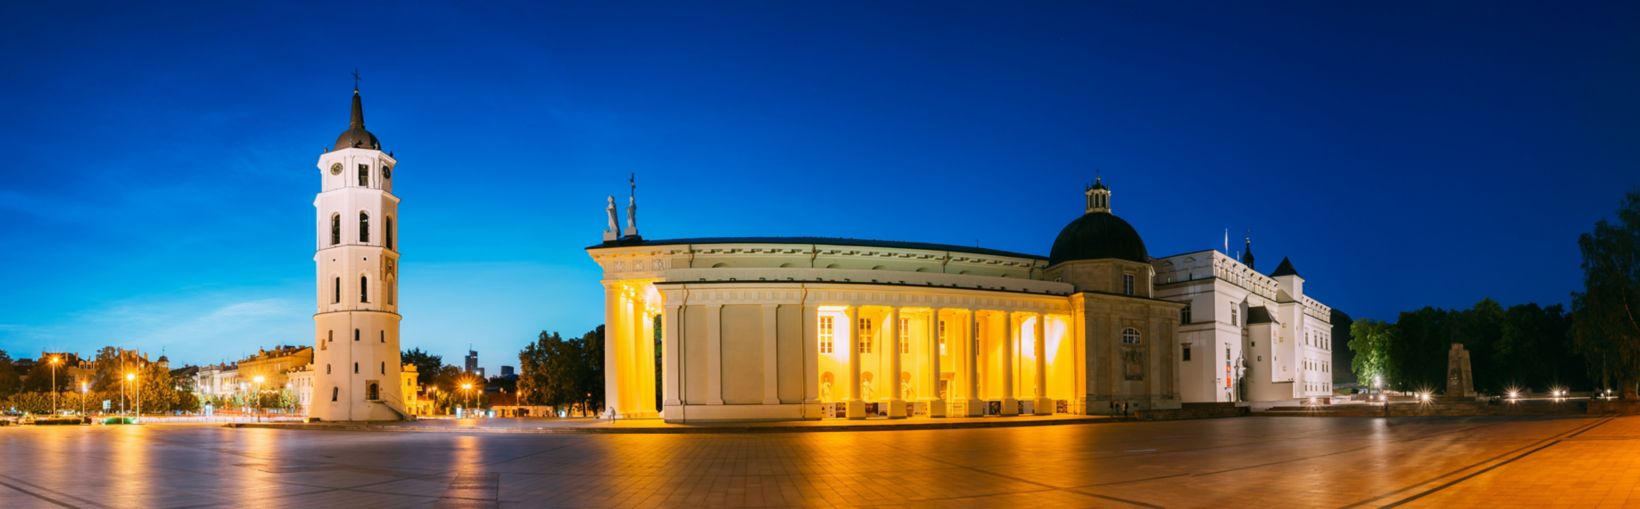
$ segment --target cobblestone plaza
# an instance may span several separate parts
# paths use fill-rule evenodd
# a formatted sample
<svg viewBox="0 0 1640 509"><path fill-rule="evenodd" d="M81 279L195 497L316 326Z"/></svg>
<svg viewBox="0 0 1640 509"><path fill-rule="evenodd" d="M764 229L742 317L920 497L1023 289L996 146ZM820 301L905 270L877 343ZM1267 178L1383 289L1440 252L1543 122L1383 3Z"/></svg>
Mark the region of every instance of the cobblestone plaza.
<svg viewBox="0 0 1640 509"><path fill-rule="evenodd" d="M1170 422L1074 424L1010 428L896 431L699 434L376 432L225 428L211 425L174 425L0 428L0 507L243 507L806 506L1155 506L1184 507L1276 505L1305 507L1386 506L1640 506L1640 418L1342 418L1254 417Z"/></svg>

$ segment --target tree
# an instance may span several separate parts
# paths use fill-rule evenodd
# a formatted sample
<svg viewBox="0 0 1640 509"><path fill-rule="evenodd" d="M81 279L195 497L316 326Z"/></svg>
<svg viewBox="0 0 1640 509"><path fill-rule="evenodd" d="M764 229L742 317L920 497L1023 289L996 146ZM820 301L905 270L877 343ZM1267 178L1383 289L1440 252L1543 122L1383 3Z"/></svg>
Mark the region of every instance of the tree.
<svg viewBox="0 0 1640 509"><path fill-rule="evenodd" d="M1346 313L1335 308L1330 313L1331 337L1332 366L1336 367L1332 370L1333 384L1356 382L1353 369L1335 369L1339 366L1353 366L1352 350L1347 347L1352 338L1351 330L1354 320ZM658 346L656 352L662 351ZM659 367L656 374L660 373ZM661 391L657 391L658 396Z"/></svg>
<svg viewBox="0 0 1640 509"><path fill-rule="evenodd" d="M596 413L605 406L604 398L605 390L604 367L605 325L598 325L595 329L584 334L580 340L577 384L580 395L580 405L584 412L590 411Z"/></svg>
<svg viewBox="0 0 1640 509"><path fill-rule="evenodd" d="M1376 378L1383 381L1389 381L1388 372L1391 346L1394 342L1395 329L1393 325L1377 320L1364 319L1353 322L1349 333L1351 338L1347 345L1353 356L1350 366L1357 380L1364 384L1369 384Z"/></svg>
<svg viewBox="0 0 1640 509"><path fill-rule="evenodd" d="M429 385L439 373L440 369L443 365L441 356L430 354L418 348L401 352L401 364L412 364L418 369L417 384L423 386Z"/></svg>
<svg viewBox="0 0 1640 509"><path fill-rule="evenodd" d="M583 415L599 411L603 405L603 355L604 327L600 326L578 338L566 340L557 333L541 332L536 341L529 344L519 354L521 372L517 383L520 404L581 408Z"/></svg>
<svg viewBox="0 0 1640 509"><path fill-rule="evenodd" d="M1590 359L1592 371L1598 372L1603 382L1615 380L1624 399L1640 399L1637 383L1640 379L1640 191L1632 191L1625 196L1616 216L1616 222L1598 220L1593 230L1580 236L1578 240L1584 274L1584 291L1573 294L1574 331L1578 349Z"/></svg>
<svg viewBox="0 0 1640 509"><path fill-rule="evenodd" d="M0 350L0 400L4 400L7 397L19 391L20 387L20 379L11 358L4 350Z"/></svg>

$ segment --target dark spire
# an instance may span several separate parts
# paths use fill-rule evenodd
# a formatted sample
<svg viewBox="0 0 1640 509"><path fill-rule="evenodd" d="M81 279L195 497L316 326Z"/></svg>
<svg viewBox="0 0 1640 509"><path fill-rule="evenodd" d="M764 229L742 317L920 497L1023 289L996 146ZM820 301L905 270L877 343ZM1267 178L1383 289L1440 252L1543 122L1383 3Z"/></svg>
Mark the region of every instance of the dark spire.
<svg viewBox="0 0 1640 509"><path fill-rule="evenodd" d="M1271 275L1272 277L1293 276L1300 276L1288 258L1284 257L1276 269Z"/></svg>
<svg viewBox="0 0 1640 509"><path fill-rule="evenodd" d="M352 99L350 120L348 129L339 136L333 150L339 150L347 148L360 148L380 150L380 141L365 128L362 100L357 84L357 76L355 72L355 87Z"/></svg>
<svg viewBox="0 0 1640 509"><path fill-rule="evenodd" d="M349 129L363 129L365 128L361 97L357 88L355 88L352 100L351 116L350 118Z"/></svg>
<svg viewBox="0 0 1640 509"><path fill-rule="evenodd" d="M1241 262L1250 268L1254 268L1256 270L1254 261L1255 259L1251 247L1250 233L1245 237L1245 247L1242 255Z"/></svg>

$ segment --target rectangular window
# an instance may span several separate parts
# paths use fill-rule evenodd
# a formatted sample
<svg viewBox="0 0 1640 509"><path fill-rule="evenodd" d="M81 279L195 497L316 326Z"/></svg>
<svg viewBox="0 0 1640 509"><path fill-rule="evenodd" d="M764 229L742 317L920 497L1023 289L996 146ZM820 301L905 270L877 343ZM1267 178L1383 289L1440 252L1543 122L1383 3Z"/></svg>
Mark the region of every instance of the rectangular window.
<svg viewBox="0 0 1640 509"><path fill-rule="evenodd" d="M1188 303L1181 311L1181 324L1187 324L1191 323L1192 319L1192 314L1191 307Z"/></svg>
<svg viewBox="0 0 1640 509"><path fill-rule="evenodd" d="M937 321L937 335L938 351L939 355L946 355L946 323L943 321Z"/></svg>
<svg viewBox="0 0 1640 509"><path fill-rule="evenodd" d="M1238 312L1233 303L1230 313L1230 323L1234 326L1239 325L1238 320Z"/></svg>
<svg viewBox="0 0 1640 509"><path fill-rule="evenodd" d="M899 342L901 354L909 354L909 336L908 329L909 319L901 318L899 321L898 330Z"/></svg>
<svg viewBox="0 0 1640 509"><path fill-rule="evenodd" d="M369 166L366 164L360 164L358 167L358 174L359 186L364 187L369 186Z"/></svg>
<svg viewBox="0 0 1640 509"><path fill-rule="evenodd" d="M1184 345L1182 352L1182 360L1187 362L1191 360L1191 347L1188 345Z"/></svg>
<svg viewBox="0 0 1640 509"><path fill-rule="evenodd" d="M870 319L862 318L859 321L859 336L856 340L859 344L858 353L872 353L872 348L873 337L872 330L872 323Z"/></svg>
<svg viewBox="0 0 1640 509"><path fill-rule="evenodd" d="M1123 279L1123 293L1126 295L1134 295L1135 289L1134 274L1124 274Z"/></svg>
<svg viewBox="0 0 1640 509"><path fill-rule="evenodd" d="M834 352L835 331L834 316L821 316L819 319L819 347L820 353L825 353L829 354Z"/></svg>

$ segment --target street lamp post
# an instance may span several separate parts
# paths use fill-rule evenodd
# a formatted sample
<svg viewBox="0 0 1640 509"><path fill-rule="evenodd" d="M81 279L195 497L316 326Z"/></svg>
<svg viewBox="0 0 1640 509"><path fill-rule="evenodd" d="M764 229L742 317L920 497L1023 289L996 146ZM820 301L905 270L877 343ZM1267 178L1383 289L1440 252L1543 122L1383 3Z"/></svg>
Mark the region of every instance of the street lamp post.
<svg viewBox="0 0 1640 509"><path fill-rule="evenodd" d="M255 393L255 407L257 411L256 416L257 422L260 422L262 416L261 407L262 387L265 380L264 376L260 375L256 375L253 379L257 389Z"/></svg>
<svg viewBox="0 0 1640 509"><path fill-rule="evenodd" d="M49 365L51 366L52 380L52 384L51 388L53 397L52 399L53 403L53 417L58 413L58 388L55 383L56 375L56 369L61 360L61 356L53 356L49 361Z"/></svg>
<svg viewBox="0 0 1640 509"><path fill-rule="evenodd" d="M82 380L80 383L80 387L82 395L81 398L81 413L82 419L85 418L86 413L85 406L85 402L87 397L88 389L88 383Z"/></svg>
<svg viewBox="0 0 1640 509"><path fill-rule="evenodd" d="M132 388L135 393L135 410L132 422L135 423L140 419L140 385ZM128 385L135 385L134 383L137 379L136 373L132 372L126 374L126 380Z"/></svg>
<svg viewBox="0 0 1640 509"><path fill-rule="evenodd" d="M471 392L473 385L470 383L465 383L460 386L464 392L466 392L469 399L471 398ZM469 416L471 413L469 407Z"/></svg>

